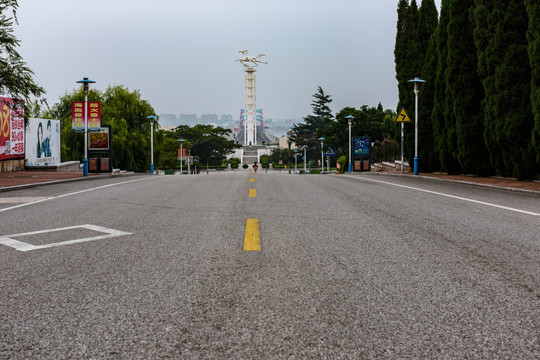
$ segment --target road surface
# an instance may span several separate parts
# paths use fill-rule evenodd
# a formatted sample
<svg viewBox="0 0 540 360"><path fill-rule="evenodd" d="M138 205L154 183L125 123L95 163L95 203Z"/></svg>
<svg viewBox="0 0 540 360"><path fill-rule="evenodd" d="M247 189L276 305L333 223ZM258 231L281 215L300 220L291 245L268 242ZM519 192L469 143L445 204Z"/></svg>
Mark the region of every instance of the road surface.
<svg viewBox="0 0 540 360"><path fill-rule="evenodd" d="M540 196L417 178L367 175L290 175L285 173L251 174L241 171L205 175L135 176L50 185L0 194L0 358L13 359L43 358L60 359L87 358L272 358L510 358L531 359L540 357Z"/></svg>

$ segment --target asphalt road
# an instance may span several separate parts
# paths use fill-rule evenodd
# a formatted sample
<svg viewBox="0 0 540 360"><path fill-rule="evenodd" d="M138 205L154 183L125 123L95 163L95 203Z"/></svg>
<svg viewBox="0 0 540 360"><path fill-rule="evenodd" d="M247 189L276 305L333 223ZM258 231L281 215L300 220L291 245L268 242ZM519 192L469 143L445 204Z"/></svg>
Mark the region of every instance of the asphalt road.
<svg viewBox="0 0 540 360"><path fill-rule="evenodd" d="M540 196L418 178L365 175L298 175L233 172L184 176L138 176L56 184L0 194L0 359L33 359L236 358L240 359L279 358L433 358L499 358L540 359ZM247 219L258 220L260 251L245 251Z"/></svg>

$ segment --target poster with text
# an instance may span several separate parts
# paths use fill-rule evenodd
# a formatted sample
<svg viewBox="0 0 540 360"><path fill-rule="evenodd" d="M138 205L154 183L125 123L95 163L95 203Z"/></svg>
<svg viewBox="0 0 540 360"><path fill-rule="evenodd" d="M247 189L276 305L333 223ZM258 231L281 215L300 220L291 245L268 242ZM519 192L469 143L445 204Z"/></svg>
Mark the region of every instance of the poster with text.
<svg viewBox="0 0 540 360"><path fill-rule="evenodd" d="M25 142L24 113L24 101L10 98L0 97L0 160L15 159L24 158L25 150L24 146Z"/></svg>
<svg viewBox="0 0 540 360"><path fill-rule="evenodd" d="M30 118L26 131L26 157L28 166L54 165L61 163L60 120L40 119Z"/></svg>
<svg viewBox="0 0 540 360"><path fill-rule="evenodd" d="M89 138L88 145L89 145L88 150L93 151L109 151L109 127L102 127L97 131L91 132L88 134Z"/></svg>

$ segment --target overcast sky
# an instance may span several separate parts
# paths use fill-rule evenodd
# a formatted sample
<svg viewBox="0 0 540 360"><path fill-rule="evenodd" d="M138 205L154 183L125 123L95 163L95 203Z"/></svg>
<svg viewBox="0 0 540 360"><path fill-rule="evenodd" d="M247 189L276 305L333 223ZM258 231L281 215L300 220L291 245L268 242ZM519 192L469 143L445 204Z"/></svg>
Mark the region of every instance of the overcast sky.
<svg viewBox="0 0 540 360"><path fill-rule="evenodd" d="M14 27L16 35L21 41L20 53L35 74L34 80L46 89L49 105L56 103L61 95L74 89L76 81L86 77L98 82L93 86L103 90L109 85L125 85L131 90L139 90L143 98L149 101L157 113L233 114L236 119L244 102L244 67L235 60L241 57L239 50L248 49L250 57L264 52L268 64L257 66L257 108L263 108L265 118L282 119L299 119L311 113L312 96L319 85L334 99L330 107L335 113L345 107L374 106L381 102L385 108L396 108L398 95L393 53L396 29L398 0L92 0L20 0L18 13L19 25ZM435 0L439 10L441 0Z"/></svg>

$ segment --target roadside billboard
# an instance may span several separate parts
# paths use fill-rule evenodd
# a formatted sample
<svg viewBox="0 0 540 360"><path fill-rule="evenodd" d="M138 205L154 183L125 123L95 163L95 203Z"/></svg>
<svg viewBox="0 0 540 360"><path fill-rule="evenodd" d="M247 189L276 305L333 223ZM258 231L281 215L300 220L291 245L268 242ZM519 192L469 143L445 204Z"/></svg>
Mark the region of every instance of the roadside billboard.
<svg viewBox="0 0 540 360"><path fill-rule="evenodd" d="M17 159L24 158L25 150L24 146L25 142L24 113L24 101L10 98L0 97L0 160Z"/></svg>
<svg viewBox="0 0 540 360"><path fill-rule="evenodd" d="M26 131L26 157L28 166L50 165L59 164L61 161L60 122L59 120L42 119L30 118Z"/></svg>

